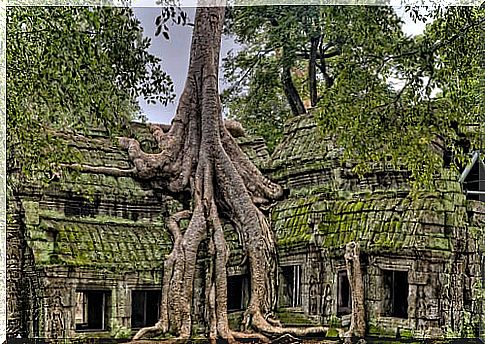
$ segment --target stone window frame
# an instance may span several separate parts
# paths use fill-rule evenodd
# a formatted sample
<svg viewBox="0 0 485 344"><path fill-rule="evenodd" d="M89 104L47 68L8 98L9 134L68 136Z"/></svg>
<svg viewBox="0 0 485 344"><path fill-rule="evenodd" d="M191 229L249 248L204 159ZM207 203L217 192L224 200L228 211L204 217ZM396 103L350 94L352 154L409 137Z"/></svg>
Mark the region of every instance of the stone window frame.
<svg viewBox="0 0 485 344"><path fill-rule="evenodd" d="M411 318L409 311L411 307L411 303L409 299L411 291L412 284L409 282L412 278L412 274L414 270L414 265L415 261L409 260L405 260L403 261L398 258L394 257L390 257L386 259L379 257L376 261L375 265L379 270L379 276L377 282L377 286L383 286L384 282L383 275L382 271L387 270L405 272L407 273L408 284L407 307L407 318L394 317L389 315L384 314L383 310L384 306L384 300L381 299L379 302L379 318L384 319L394 319L399 322L404 324L409 322ZM393 259L397 261L389 262L389 259Z"/></svg>
<svg viewBox="0 0 485 344"><path fill-rule="evenodd" d="M110 305L112 294L112 290L107 288L98 287L82 286L78 286L74 292L75 301L74 314L74 327L76 332L104 332L109 331L110 315ZM78 323L76 322L77 302L77 296L79 292L85 295L90 292L93 293L102 293L103 297L102 310L102 317L101 321L102 325L101 328L78 328ZM83 302L84 305L84 299Z"/></svg>

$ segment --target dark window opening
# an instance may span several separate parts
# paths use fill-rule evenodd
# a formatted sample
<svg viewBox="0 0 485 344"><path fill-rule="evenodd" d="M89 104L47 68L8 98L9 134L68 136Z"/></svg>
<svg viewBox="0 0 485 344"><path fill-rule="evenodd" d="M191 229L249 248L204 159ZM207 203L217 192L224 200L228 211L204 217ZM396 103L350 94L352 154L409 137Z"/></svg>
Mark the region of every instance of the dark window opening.
<svg viewBox="0 0 485 344"><path fill-rule="evenodd" d="M133 211L132 211L130 215L131 216L131 220L136 222L138 220L139 214L137 212Z"/></svg>
<svg viewBox="0 0 485 344"><path fill-rule="evenodd" d="M227 281L227 311L235 311L244 309L246 305L248 299L249 289L249 278L245 275L237 275L233 276L228 276Z"/></svg>
<svg viewBox="0 0 485 344"><path fill-rule="evenodd" d="M383 311L384 315L394 317L408 319L408 296L409 292L408 277L408 272L406 271L383 270L384 290L385 293L384 298L384 304Z"/></svg>
<svg viewBox="0 0 485 344"><path fill-rule="evenodd" d="M64 215L67 217L74 216L89 217L93 217L98 214L98 209L100 202L99 197L95 197L94 201L92 202L80 196L74 196L71 194L69 194L65 202L64 207Z"/></svg>
<svg viewBox="0 0 485 344"><path fill-rule="evenodd" d="M485 202L485 164L480 160L482 156L478 155L478 157L466 176L463 182L463 189L465 190L467 195L467 199L481 201Z"/></svg>
<svg viewBox="0 0 485 344"><path fill-rule="evenodd" d="M337 285L338 289L337 310L337 315L351 314L352 305L350 283L348 278L347 271L338 271L338 278Z"/></svg>
<svg viewBox="0 0 485 344"><path fill-rule="evenodd" d="M107 309L108 293L104 291L80 291L76 293L76 305L75 320L76 330L106 330L106 313Z"/></svg>
<svg viewBox="0 0 485 344"><path fill-rule="evenodd" d="M451 149L445 149L443 155L443 167L446 168L450 168L452 163L454 159L454 155Z"/></svg>
<svg viewBox="0 0 485 344"><path fill-rule="evenodd" d="M150 291L132 291L132 307L131 324L132 328L138 328L155 325L159 318L160 298L161 292L152 290Z"/></svg>
<svg viewBox="0 0 485 344"><path fill-rule="evenodd" d="M301 294L301 266L297 265L293 266L285 266L281 267L281 288L280 306L285 307L298 307L302 305Z"/></svg>
<svg viewBox="0 0 485 344"><path fill-rule="evenodd" d="M457 148L461 148L463 154L467 154L470 152L471 144L470 140L468 139L466 134L461 130L457 121L450 121L450 127L456 134L457 138L453 140L453 145ZM441 147L441 149L444 149L444 167L449 168L452 162L461 170L463 167L460 161L454 154L450 147L444 147L438 144L438 147ZM437 142L433 143L437 145Z"/></svg>

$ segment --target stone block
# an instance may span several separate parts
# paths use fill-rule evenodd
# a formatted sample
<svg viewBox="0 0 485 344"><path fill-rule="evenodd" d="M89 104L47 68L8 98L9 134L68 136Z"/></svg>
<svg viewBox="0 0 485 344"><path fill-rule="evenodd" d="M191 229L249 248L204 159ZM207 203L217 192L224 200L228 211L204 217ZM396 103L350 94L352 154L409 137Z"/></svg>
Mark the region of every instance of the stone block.
<svg viewBox="0 0 485 344"><path fill-rule="evenodd" d="M28 225L38 225L39 223L39 202L32 201L28 201L24 200L23 202L22 200L22 206L24 210L25 216L25 223Z"/></svg>

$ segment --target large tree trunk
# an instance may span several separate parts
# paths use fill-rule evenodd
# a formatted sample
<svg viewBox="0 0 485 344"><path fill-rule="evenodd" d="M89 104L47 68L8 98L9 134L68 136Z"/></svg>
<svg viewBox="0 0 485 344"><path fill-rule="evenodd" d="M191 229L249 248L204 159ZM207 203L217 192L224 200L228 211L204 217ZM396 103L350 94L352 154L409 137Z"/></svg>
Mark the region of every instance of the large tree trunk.
<svg viewBox="0 0 485 344"><path fill-rule="evenodd" d="M281 198L283 189L264 177L241 150L233 137L224 125L218 92L218 66L224 7L197 7L187 80L174 118L168 132L164 132L161 125L151 125L151 131L159 146L160 154L147 154L141 150L139 142L133 139L121 138L120 143L128 152L135 167L126 171L114 168L77 165L71 167L94 173L106 173L119 176L132 175L152 181L158 186L161 180L169 191L176 193L189 191L192 196L191 208L173 215L167 221L167 226L173 238L173 249L165 262L159 322L154 326L141 329L133 339L139 339L150 333L174 332L182 339L190 338L192 331L191 309L193 297L197 255L201 242L207 240L210 262L207 271L205 290L205 304L209 338L213 341L219 337L232 342L235 337L261 337L288 334L303 336L313 333L325 334L326 328L321 327L301 328L283 328L267 316L274 310L276 298L276 249L273 234L265 217L253 202ZM249 263L251 293L248 307L244 317L245 333L235 333L229 329L227 315L227 278L226 265L229 255L220 219L221 212L228 215L239 235ZM355 253L345 257L353 261L349 268L354 311L363 310L363 287L361 282L360 265ZM355 334L363 334L363 317L352 317L352 329ZM186 230L181 230L178 222L184 218L191 218Z"/></svg>

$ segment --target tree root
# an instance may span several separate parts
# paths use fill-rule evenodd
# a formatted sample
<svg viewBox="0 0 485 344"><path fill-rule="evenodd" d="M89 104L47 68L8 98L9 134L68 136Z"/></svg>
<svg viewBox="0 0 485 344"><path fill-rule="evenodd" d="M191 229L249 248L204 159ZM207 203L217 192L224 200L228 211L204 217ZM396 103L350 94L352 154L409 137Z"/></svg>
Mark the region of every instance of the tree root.
<svg viewBox="0 0 485 344"><path fill-rule="evenodd" d="M129 169L123 169L112 167L99 166L95 166L83 164L79 164L75 163L76 164L62 164L59 166L63 167L68 168L82 172L100 174L104 174L116 177L131 177L135 176L137 172L135 168Z"/></svg>
<svg viewBox="0 0 485 344"><path fill-rule="evenodd" d="M247 333L243 332L231 331L232 332L232 336L237 339L257 339L259 342L264 343L271 343L271 340L267 337L259 333Z"/></svg>
<svg viewBox="0 0 485 344"><path fill-rule="evenodd" d="M320 326L300 328L296 327L284 327L271 325L267 320L262 317L260 313L257 313L252 315L252 326L258 331L265 334L267 336L272 338L286 334L288 334L299 337L304 337L309 335L318 334L325 335L329 329L326 327Z"/></svg>
<svg viewBox="0 0 485 344"><path fill-rule="evenodd" d="M133 338L134 341L140 340L142 338L151 333L155 336L161 334L165 333L162 329L162 325L160 321L153 326L149 327L145 327L141 329L137 332Z"/></svg>
<svg viewBox="0 0 485 344"><path fill-rule="evenodd" d="M351 322L349 330L342 336L348 338L353 336L364 337L366 324L365 323L364 292L364 287L360 261L360 245L356 242L351 242L346 245L346 251L344 257L346 262L348 278L350 283L351 290L352 306Z"/></svg>
<svg viewBox="0 0 485 344"><path fill-rule="evenodd" d="M266 218L253 202L282 197L282 188L265 177L242 151L224 125L218 93L218 65L224 8L212 7L197 7L187 82L170 129L166 133L163 127L154 125L150 127L161 153L149 154L142 151L139 142L133 139L120 138L120 145L126 149L134 167L130 173L153 182L162 179L171 192L190 191L192 196L190 206L193 211L187 229L181 231L178 222L191 214L187 211L175 214L168 219L167 226L173 238L173 249L165 261L159 322L154 326L141 329L133 338L137 340L148 334L174 332L181 339L189 339L192 333L192 304L194 297L194 284L199 246L203 240L208 240L208 267L206 273L205 287L202 291L205 303L204 321L208 326L208 338L212 342L221 337L231 343L237 338L257 338L262 341L288 334L292 336L303 337L312 334L325 334L329 328L319 326L306 328L282 327L278 322L264 318L263 314L269 314L276 304L277 253L274 235ZM227 314L227 273L226 266L229 255L220 218L222 213L227 215L235 226L246 253L251 280L251 294L248 307L244 316L245 329L259 332L246 334L230 331ZM88 167L87 170L98 173L122 173L118 170ZM231 130L239 135L244 133L236 124ZM356 265L352 265L354 269L349 276L358 276Z"/></svg>

